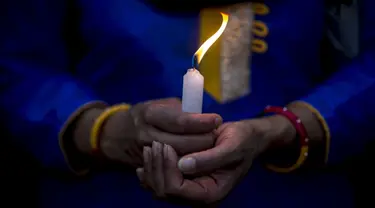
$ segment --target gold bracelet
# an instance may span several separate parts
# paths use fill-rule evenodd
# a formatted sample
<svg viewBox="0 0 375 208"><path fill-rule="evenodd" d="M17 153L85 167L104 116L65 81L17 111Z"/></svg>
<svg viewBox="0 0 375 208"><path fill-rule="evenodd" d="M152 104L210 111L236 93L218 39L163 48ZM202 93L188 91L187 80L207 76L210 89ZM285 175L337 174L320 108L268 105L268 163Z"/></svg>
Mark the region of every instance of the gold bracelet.
<svg viewBox="0 0 375 208"><path fill-rule="evenodd" d="M303 106L310 110L317 118L324 132L325 146L325 153L324 162L327 163L328 161L330 146L331 135L329 127L326 121L319 111L313 106L310 104L306 102L302 101L297 101L296 104L299 105Z"/></svg>
<svg viewBox="0 0 375 208"><path fill-rule="evenodd" d="M131 106L127 104L119 104L106 109L105 111L101 113L99 117L97 118L96 119L91 130L90 137L90 144L93 152L94 151L95 152L99 150L99 136L103 125L108 118L114 114L120 111L125 111L129 110Z"/></svg>
<svg viewBox="0 0 375 208"><path fill-rule="evenodd" d="M303 165L306 160L308 152L308 146L302 146L300 149L300 153L298 158L297 160L292 166L288 167L285 168L276 166L271 164L267 164L266 167L270 170L275 171L273 172L284 173L288 173L293 171L297 169Z"/></svg>
<svg viewBox="0 0 375 208"><path fill-rule="evenodd" d="M303 165L308 155L309 149L309 140L306 129L299 117L285 107L272 106L268 106L264 109L264 113L274 113L282 116L288 119L294 127L299 138L300 151L299 156L297 160L292 166L286 167L278 167L275 165L271 164L267 164L266 167L271 170L277 172L282 173L286 173L291 172L297 169Z"/></svg>

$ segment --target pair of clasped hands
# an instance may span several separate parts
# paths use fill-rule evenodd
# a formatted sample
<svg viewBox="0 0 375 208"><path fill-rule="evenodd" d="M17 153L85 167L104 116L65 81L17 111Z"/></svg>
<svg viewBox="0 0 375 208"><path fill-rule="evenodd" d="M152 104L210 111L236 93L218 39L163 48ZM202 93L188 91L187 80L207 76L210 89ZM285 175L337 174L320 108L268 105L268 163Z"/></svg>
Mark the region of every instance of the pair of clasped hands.
<svg viewBox="0 0 375 208"><path fill-rule="evenodd" d="M236 122L224 123L220 115L214 114L199 114L185 113L181 111L181 102L177 99L164 99L137 104L128 111L119 112L110 118L104 128L103 132L104 136L101 142L101 150L107 158L136 167L136 173L142 185L153 192L157 197L195 203L209 204L217 202L224 198L236 184L247 172L251 166L253 159L270 146L279 136L276 129L271 129L276 126L280 128L284 121L282 117L269 117L246 120Z"/></svg>

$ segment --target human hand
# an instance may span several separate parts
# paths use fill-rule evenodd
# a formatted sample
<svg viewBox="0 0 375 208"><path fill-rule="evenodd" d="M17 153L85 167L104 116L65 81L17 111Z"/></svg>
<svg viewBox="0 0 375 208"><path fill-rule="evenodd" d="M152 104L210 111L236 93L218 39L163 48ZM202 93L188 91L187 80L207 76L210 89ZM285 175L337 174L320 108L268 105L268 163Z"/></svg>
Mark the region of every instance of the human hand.
<svg viewBox="0 0 375 208"><path fill-rule="evenodd" d="M275 142L285 142L294 138L295 134L293 127L286 118L278 116L273 116L266 118L249 120L224 124L217 129L216 134L218 135L214 148L191 154L185 156L179 160L175 150L169 145L154 142L152 148L148 147L144 147L144 168L137 168L137 174L142 184L153 190L158 197L167 198L180 198L188 200L191 202L209 204L216 202L224 198L249 170L254 159L258 155Z"/></svg>
<svg viewBox="0 0 375 208"><path fill-rule="evenodd" d="M143 156L142 152L143 146L151 145L152 141L156 141L170 145L174 147L178 154L187 154L192 152L201 151L212 147L214 143L214 137L213 130L217 128L222 122L222 118L216 114L194 114L181 112L181 102L176 99L163 99L137 104L128 111L122 111L115 114L108 119L103 128L100 140L100 150L104 157L113 161L118 161L133 166L139 167L143 162ZM81 140L88 137L80 136L76 136L78 148L85 152L91 152L90 148L87 148L87 141ZM90 127L85 129L90 129L92 125L85 125Z"/></svg>

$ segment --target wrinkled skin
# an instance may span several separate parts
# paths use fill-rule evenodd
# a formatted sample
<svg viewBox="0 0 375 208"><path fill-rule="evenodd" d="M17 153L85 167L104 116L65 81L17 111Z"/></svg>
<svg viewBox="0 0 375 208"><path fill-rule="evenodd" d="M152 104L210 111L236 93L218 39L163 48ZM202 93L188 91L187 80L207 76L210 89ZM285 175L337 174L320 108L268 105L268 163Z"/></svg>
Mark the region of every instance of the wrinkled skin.
<svg viewBox="0 0 375 208"><path fill-rule="evenodd" d="M177 198L184 199L195 204L211 204L219 201L224 198L249 170L255 157L256 157L262 152L274 141L274 137L269 135L267 132L272 124L266 119L249 120L224 124L215 131L217 138L214 148L184 156L180 161L174 148L170 145L157 142L153 142L152 147L144 147L143 153L144 157L144 168L137 168L137 174L141 182L155 193L155 195L162 198L171 199Z"/></svg>
<svg viewBox="0 0 375 208"><path fill-rule="evenodd" d="M103 131L103 135L101 139L101 150L105 157L113 161L119 161L132 166L138 167L143 164L143 153L142 155L143 146L151 145L152 141L155 141L173 146L178 154L182 155L211 148L213 146L215 139L213 132L222 122L222 118L216 114L194 114L181 112L181 102L177 99L163 99L161 100L151 101L144 103L137 104L128 111L119 112L110 118L104 127Z"/></svg>

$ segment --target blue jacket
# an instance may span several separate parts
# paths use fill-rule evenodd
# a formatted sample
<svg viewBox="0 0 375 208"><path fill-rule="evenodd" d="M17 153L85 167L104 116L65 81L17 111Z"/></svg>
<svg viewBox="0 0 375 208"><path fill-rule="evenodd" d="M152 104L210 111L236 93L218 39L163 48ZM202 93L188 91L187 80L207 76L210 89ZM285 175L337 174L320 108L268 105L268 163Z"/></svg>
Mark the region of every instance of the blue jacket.
<svg viewBox="0 0 375 208"><path fill-rule="evenodd" d="M45 168L69 171L59 146L57 136L62 125L71 113L84 103L94 100L103 100L111 104L122 102L135 103L147 100L181 95L182 77L191 64L191 56L199 46L200 22L202 17L195 13L178 17L167 16L154 11L138 0L80 0L74 1L56 0L2 0L1 5L0 34L0 102L3 120L14 136L14 142L35 156ZM221 114L226 121L250 118L256 115L268 104L283 105L295 100L303 100L313 105L326 118L331 134L331 141L328 165L336 164L360 152L374 134L371 130L375 115L375 99L371 96L375 95L375 29L372 25L375 19L375 13L371 11L375 4L373 0L362 0L361 5L360 54L350 62L341 62L338 70L329 76L321 70L319 58L319 44L325 30L323 0L288 0L280 1L268 0L264 6L266 12L257 12L256 21L266 26L267 32L254 34L254 38L265 48L253 52L249 82L250 94L221 105L220 98L208 89L204 99L204 112L215 112ZM295 174L278 174L264 169L261 165L255 164L246 177L223 203L223 207L247 206L252 207L352 207L351 191L345 175L337 173ZM94 207L104 207L108 208L141 206L164 207L173 206L152 199L151 195L140 188L135 173L111 172L107 173L93 173L89 179L66 181L48 176L43 177L39 191L41 207ZM211 76L205 75L206 81L220 86L218 80L210 82ZM322 76L326 76L323 82L319 81ZM218 69L213 67L210 73ZM209 51L206 58L210 59Z"/></svg>

